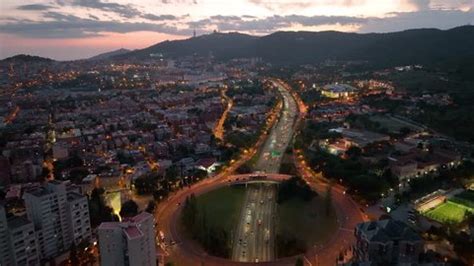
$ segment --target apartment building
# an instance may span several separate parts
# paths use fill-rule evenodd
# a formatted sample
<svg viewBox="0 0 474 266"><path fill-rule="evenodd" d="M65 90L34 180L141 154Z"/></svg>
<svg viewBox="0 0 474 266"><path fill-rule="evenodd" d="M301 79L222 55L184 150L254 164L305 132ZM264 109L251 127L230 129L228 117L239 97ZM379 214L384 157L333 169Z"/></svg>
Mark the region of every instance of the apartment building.
<svg viewBox="0 0 474 266"><path fill-rule="evenodd" d="M91 231L89 214L87 198L78 193L79 189L73 186L68 182L50 181L44 185L25 191L23 198L25 202L26 211L29 219L33 222L35 229L41 258L49 258L54 257L69 249L73 242L78 245L82 240L87 240L91 238Z"/></svg>
<svg viewBox="0 0 474 266"><path fill-rule="evenodd" d="M7 217L5 209L0 203L0 265L22 266L23 265L40 265L40 260L38 246L36 240L34 226L26 217L15 216Z"/></svg>
<svg viewBox="0 0 474 266"><path fill-rule="evenodd" d="M156 266L156 251L154 227L154 217L145 211L132 218L129 218L121 222L106 222L101 224L98 229L98 234L101 265L115 265L119 266L140 265Z"/></svg>

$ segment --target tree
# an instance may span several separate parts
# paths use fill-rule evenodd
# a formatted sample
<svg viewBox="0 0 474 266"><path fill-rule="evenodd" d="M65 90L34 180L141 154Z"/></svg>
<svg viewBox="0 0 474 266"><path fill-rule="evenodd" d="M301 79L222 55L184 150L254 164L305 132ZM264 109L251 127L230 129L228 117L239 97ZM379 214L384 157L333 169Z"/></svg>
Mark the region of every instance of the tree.
<svg viewBox="0 0 474 266"><path fill-rule="evenodd" d="M332 185L328 185L327 190L325 196L325 212L327 216L329 216L331 212L332 208Z"/></svg>
<svg viewBox="0 0 474 266"><path fill-rule="evenodd" d="M41 176L40 176L42 180L46 180L50 173L50 169L46 167L43 167L42 169Z"/></svg>
<svg viewBox="0 0 474 266"><path fill-rule="evenodd" d="M69 263L72 265L79 265L79 261L77 248L74 242L73 242L70 249L69 259Z"/></svg>
<svg viewBox="0 0 474 266"><path fill-rule="evenodd" d="M410 128L406 127L402 127L402 129L401 127L399 131L401 135L402 136L404 136L402 137L406 136L412 132L412 130Z"/></svg>
<svg viewBox="0 0 474 266"><path fill-rule="evenodd" d="M145 211L149 213L153 213L155 209L156 205L155 201L154 200L150 200L148 203L147 207L146 207Z"/></svg>
<svg viewBox="0 0 474 266"><path fill-rule="evenodd" d="M172 181L176 180L176 179L179 175L178 167L176 165L172 165L172 166L166 169L166 171L165 176L168 181Z"/></svg>
<svg viewBox="0 0 474 266"><path fill-rule="evenodd" d="M193 193L192 195L186 198L183 206L182 215L182 221L187 231L188 230L195 238L199 230L199 229L197 225L198 223L198 215L197 202L196 198Z"/></svg>
<svg viewBox="0 0 474 266"><path fill-rule="evenodd" d="M360 157L362 153L362 151L359 147L355 146L351 146L345 153L347 157L352 159L356 159Z"/></svg>
<svg viewBox="0 0 474 266"><path fill-rule="evenodd" d="M202 179L207 177L208 172L204 170L200 169L195 169L193 175L195 177Z"/></svg>
<svg viewBox="0 0 474 266"><path fill-rule="evenodd" d="M124 203L123 203L120 211L120 215L122 218L127 217L133 217L137 215L138 213L138 207L137 203L132 200L129 200Z"/></svg>
<svg viewBox="0 0 474 266"><path fill-rule="evenodd" d="M145 175L138 178L134 181L134 186L136 190L137 193L141 195L150 194L154 192L157 188L158 178L156 175L150 174L149 175Z"/></svg>
<svg viewBox="0 0 474 266"><path fill-rule="evenodd" d="M293 177L289 179L284 181L280 184L278 188L277 203L280 204L285 201L294 197L300 198L305 201L309 201L318 194L311 189L306 182L305 182L299 177Z"/></svg>
<svg viewBox="0 0 474 266"><path fill-rule="evenodd" d="M303 259L300 257L298 257L295 263L295 266L303 266L304 264Z"/></svg>
<svg viewBox="0 0 474 266"><path fill-rule="evenodd" d="M93 228L99 225L103 222L113 221L117 221L120 219L113 213L113 209L107 206L103 198L105 191L103 188L96 188L91 192L91 196L89 198L89 209L91 220L91 224Z"/></svg>

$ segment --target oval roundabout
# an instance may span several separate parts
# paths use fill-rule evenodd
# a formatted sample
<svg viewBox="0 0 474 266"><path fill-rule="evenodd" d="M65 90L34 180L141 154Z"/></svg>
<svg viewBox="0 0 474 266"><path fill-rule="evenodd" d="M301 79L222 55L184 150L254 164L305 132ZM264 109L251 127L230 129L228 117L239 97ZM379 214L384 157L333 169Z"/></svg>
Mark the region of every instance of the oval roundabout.
<svg viewBox="0 0 474 266"><path fill-rule="evenodd" d="M193 194L199 196L217 189L234 184L241 184L249 180L252 174L245 175L235 175L213 179L205 180L190 187L179 191L160 205L156 212L156 216L158 223L158 232L162 232L166 241L162 241L161 249L164 251L162 255L166 261L171 261L176 265L243 265L256 263L254 262L239 262L223 258L210 255L198 244L184 235L179 228L180 211L182 210L182 204L187 198ZM345 194L343 188L337 186L333 186L332 193L332 202L336 212L338 225L336 230L330 240L325 243L311 247L303 254L291 257L282 258L258 263L265 265L293 265L298 257L304 259L306 265L334 265L341 252L350 248L354 240L353 229L357 223L364 221L364 217L357 205L352 199ZM308 182L312 188L321 193L327 189L327 185L323 181L316 180ZM267 180L279 182L291 178L287 175L275 174L267 174Z"/></svg>

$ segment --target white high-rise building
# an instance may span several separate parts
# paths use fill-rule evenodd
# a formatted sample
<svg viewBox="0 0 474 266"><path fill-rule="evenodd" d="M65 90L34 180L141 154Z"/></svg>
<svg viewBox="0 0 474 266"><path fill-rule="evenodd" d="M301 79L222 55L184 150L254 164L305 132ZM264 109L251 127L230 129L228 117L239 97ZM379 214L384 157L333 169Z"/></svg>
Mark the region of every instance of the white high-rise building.
<svg viewBox="0 0 474 266"><path fill-rule="evenodd" d="M25 192L23 198L25 201L26 211L29 218L35 226L37 239L40 252L42 258L49 258L54 257L69 249L73 243L78 244L83 240L87 240L91 238L91 234L90 221L87 198L79 193L79 188L72 186L69 182L51 181L43 186L32 189Z"/></svg>
<svg viewBox="0 0 474 266"><path fill-rule="evenodd" d="M40 263L39 253L35 234L34 225L24 217L15 216L7 218L4 207L0 204L0 265L9 265L13 266L28 265L39 265Z"/></svg>
<svg viewBox="0 0 474 266"><path fill-rule="evenodd" d="M154 217L145 211L132 218L129 218L121 222L106 222L101 224L98 229L98 234L100 255L101 265L115 265L120 266L139 265L156 266L156 250L154 224Z"/></svg>

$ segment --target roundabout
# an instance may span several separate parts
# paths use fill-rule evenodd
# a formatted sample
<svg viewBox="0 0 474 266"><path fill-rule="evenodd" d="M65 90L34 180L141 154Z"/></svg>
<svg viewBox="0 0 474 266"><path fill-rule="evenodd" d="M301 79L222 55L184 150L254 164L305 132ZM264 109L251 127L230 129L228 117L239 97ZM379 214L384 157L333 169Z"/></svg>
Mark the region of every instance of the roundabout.
<svg viewBox="0 0 474 266"><path fill-rule="evenodd" d="M199 196L220 188L227 187L234 184L241 184L246 181L251 181L252 174L244 175L233 175L221 178L212 182L202 182L180 191L172 196L160 206L156 213L156 218L158 222L158 231L162 232L165 238L162 242L161 248L166 261L171 261L176 265L220 265L244 265L250 262L239 262L223 258L210 255L198 244L194 241L183 235L179 227L180 217L180 212L187 197L194 195ZM341 187L335 186L332 190L332 201L337 217L337 228L332 236L328 241L308 248L305 254L296 256L277 259L267 262L259 262L259 264L268 265L293 265L298 257L303 257L307 265L333 265L341 252L351 246L354 240L353 229L357 223L364 221L363 215L355 203L346 195ZM327 185L321 181L316 180L310 183L310 187L322 193L326 192ZM268 174L267 179L273 181L280 182L291 177L287 175L275 174Z"/></svg>
<svg viewBox="0 0 474 266"><path fill-rule="evenodd" d="M274 124L268 136L262 135L251 152L244 155L215 177L208 178L174 193L165 200L159 203L155 211L157 238L160 245L160 256L167 262L171 262L175 265L245 265L257 262L264 265L294 265L297 258L302 258L306 265L334 265L340 254L352 246L354 240L353 231L356 224L364 221L364 215L360 207L345 193L345 188L338 186L332 186L331 200L336 220L336 227L330 237L316 244L307 247L305 253L291 257L279 258L273 253L275 249L264 242L275 243L274 234L265 235L265 229L262 234L253 236L245 244L238 242L245 237L236 237L233 243L231 259L222 258L208 254L199 244L183 234L179 228L180 220L180 214L183 208L183 204L190 195L200 196L223 187L250 182L280 182L290 179L291 176L273 173L278 172L281 158L268 156L271 152L284 153L292 138L293 131L302 114L298 118L298 105L288 86L279 80L272 80L282 96L284 103L284 107L278 120ZM328 185L322 177L312 172L299 162L295 161L299 174L309 187L320 195L325 195ZM241 209L256 215L264 215L252 221L254 227L264 226L268 228L274 228L274 219L272 211L265 215L263 210L269 210L273 207L269 204L260 211ZM231 175L235 170L255 155L260 148L260 152L256 168L259 174ZM236 235L246 233L246 227L253 225L245 223L245 213L241 212L240 224L236 230ZM249 199L257 204L266 205L265 197L268 199L272 192L263 192L263 198Z"/></svg>

